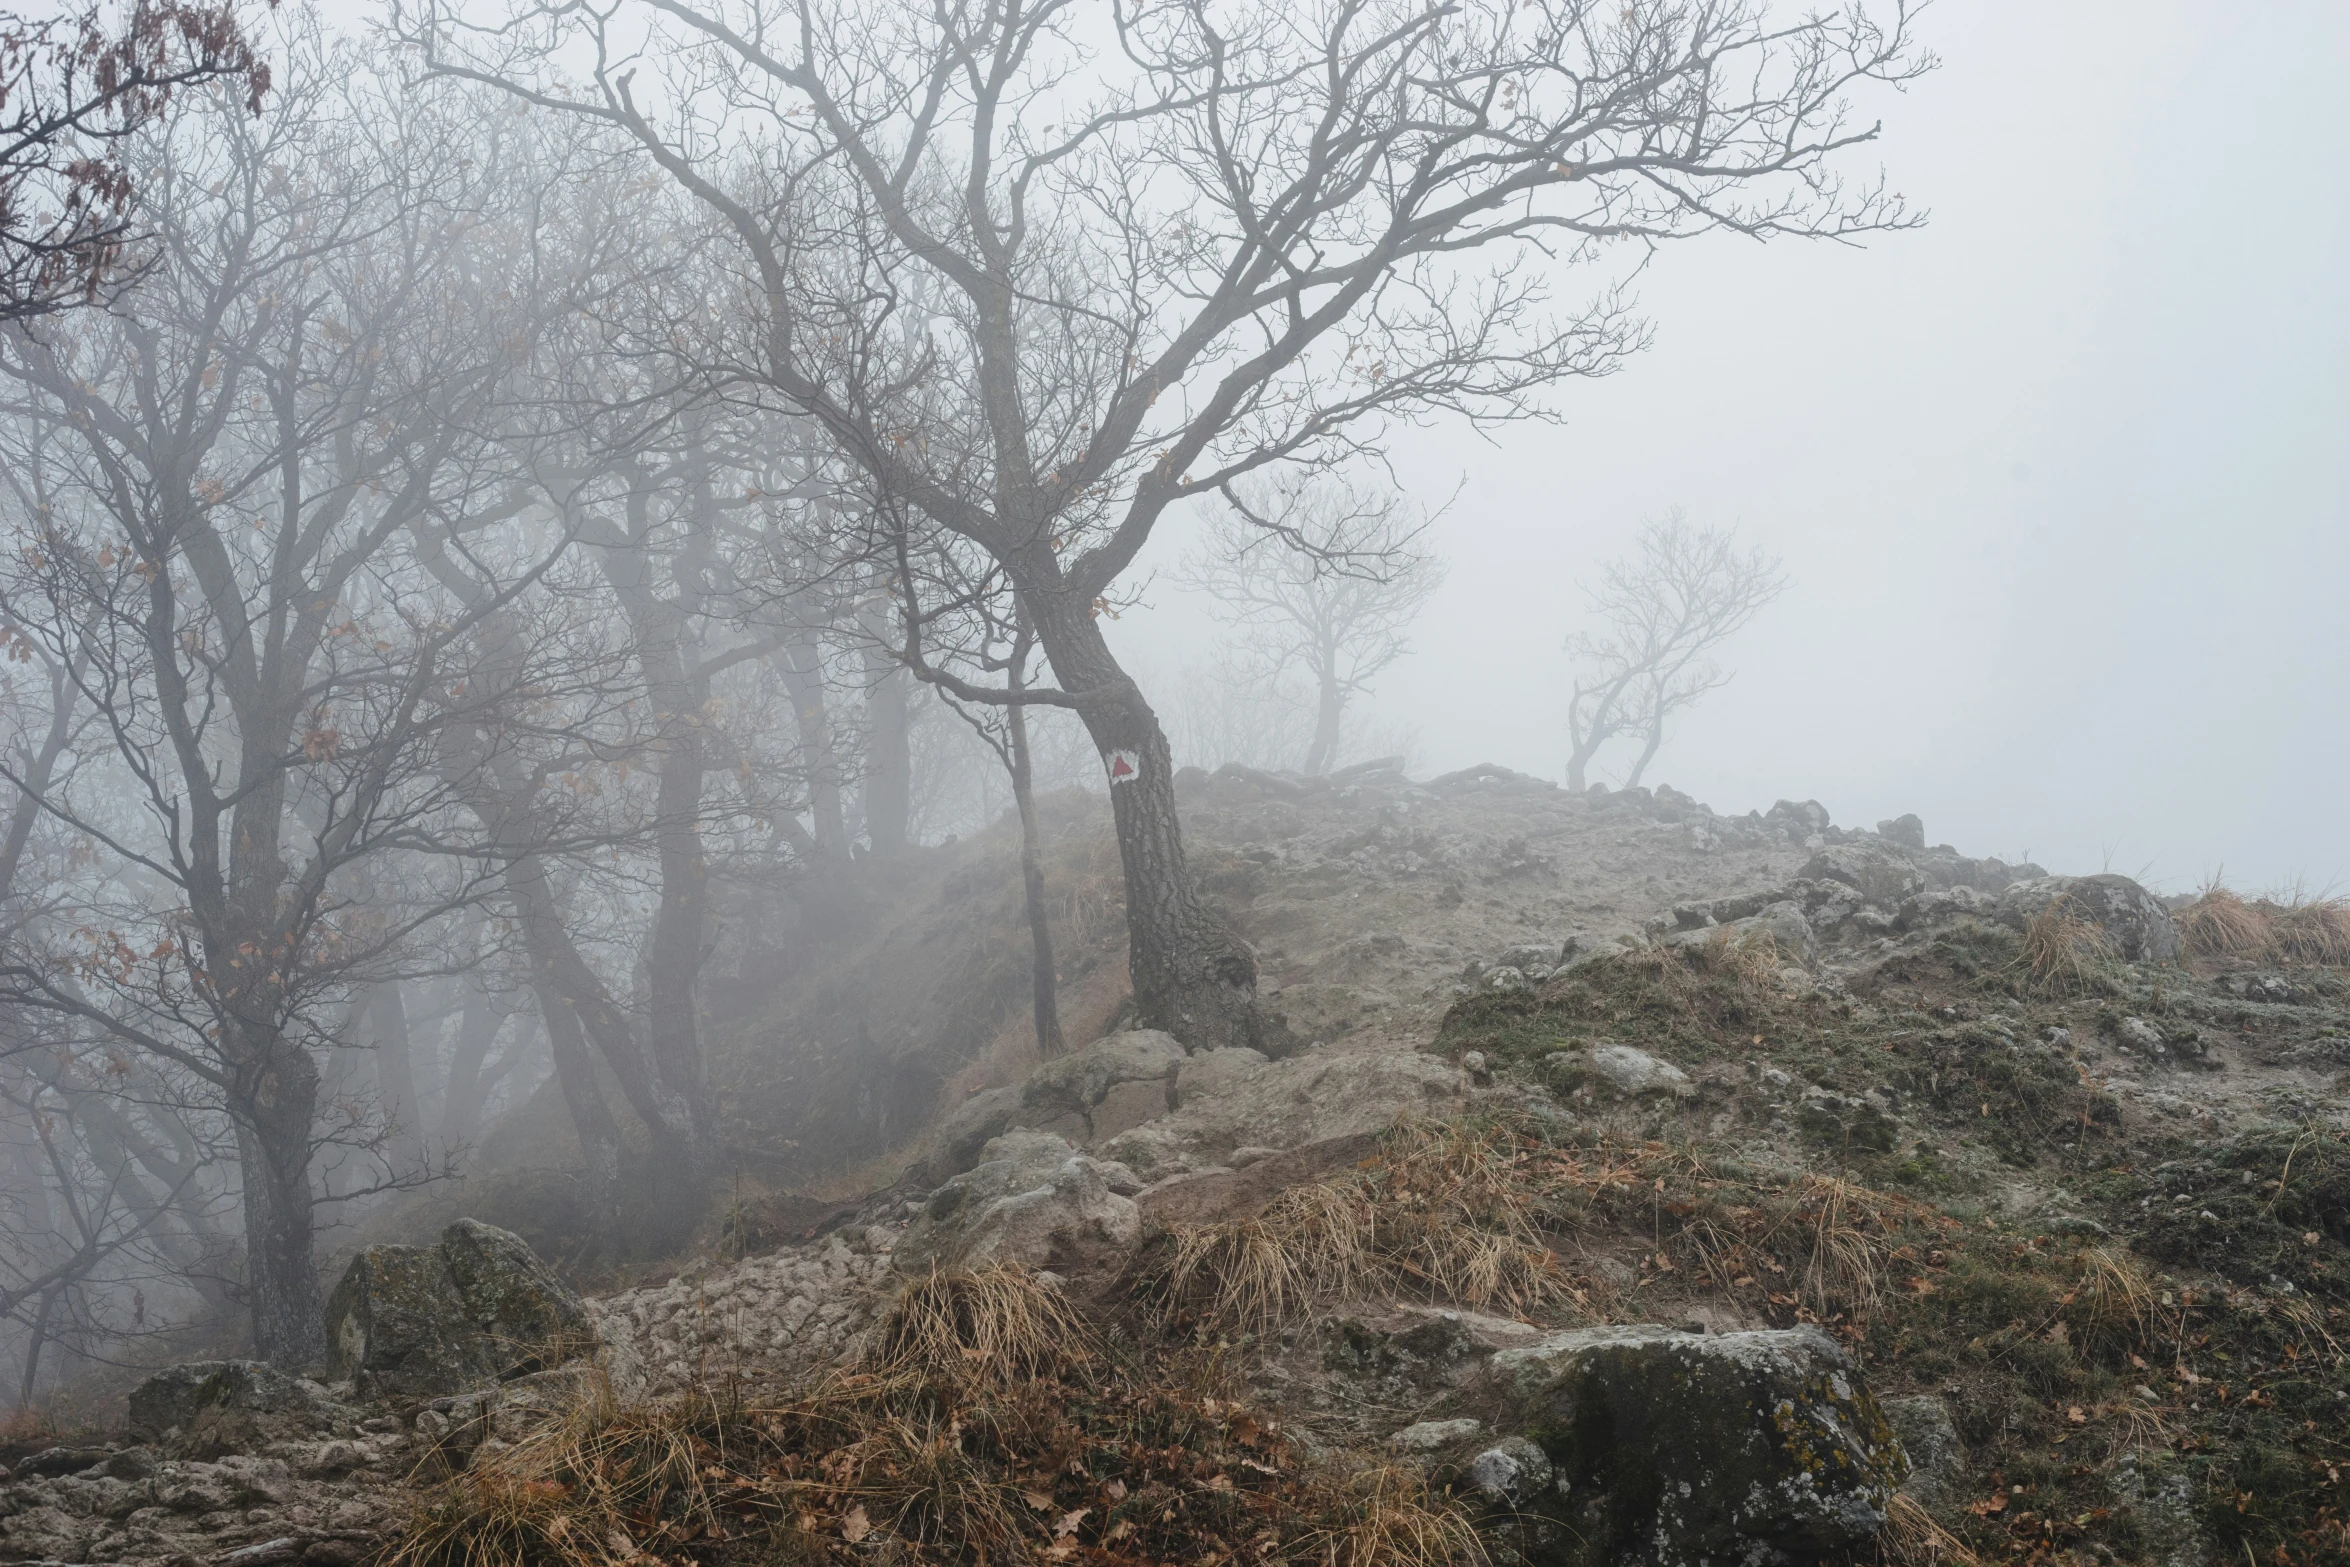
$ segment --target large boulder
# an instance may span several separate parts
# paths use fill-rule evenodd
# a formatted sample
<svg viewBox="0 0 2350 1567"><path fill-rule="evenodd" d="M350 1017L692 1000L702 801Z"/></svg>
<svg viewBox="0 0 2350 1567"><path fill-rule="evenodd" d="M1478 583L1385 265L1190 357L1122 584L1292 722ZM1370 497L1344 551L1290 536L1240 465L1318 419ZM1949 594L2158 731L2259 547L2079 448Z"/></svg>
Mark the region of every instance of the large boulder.
<svg viewBox="0 0 2350 1567"><path fill-rule="evenodd" d="M468 1218L451 1225L437 1247L371 1246L354 1257L329 1299L326 1315L329 1377L351 1379L368 1395L437 1397L504 1376L542 1368L593 1348L593 1328L583 1303L514 1234Z"/></svg>
<svg viewBox="0 0 2350 1567"><path fill-rule="evenodd" d="M1702 1334L1657 1325L1565 1331L1493 1356L1492 1371L1521 1428L1553 1466L1557 1478L1537 1506L1558 1527L1531 1533L1536 1555L1565 1567L1610 1567L1633 1560L1666 1567L1807 1562L1869 1544L1907 1470L1899 1443L1848 1355L1818 1328Z"/></svg>
<svg viewBox="0 0 2350 1567"><path fill-rule="evenodd" d="M1086 1157L1060 1136L1020 1130L990 1141L979 1164L933 1191L892 1254L895 1267L907 1272L999 1262L1065 1269L1089 1269L1120 1259L1139 1242L1142 1217L1131 1195L1141 1183L1120 1164Z"/></svg>
<svg viewBox="0 0 2350 1567"><path fill-rule="evenodd" d="M2167 962L2178 956L2179 940L2175 923L2162 901L2130 877L2107 873L2081 877L2045 876L2015 883L2001 892L1996 913L1998 920L2020 931L2061 898L2074 913L2096 925L2113 945L2116 955L2128 961Z"/></svg>
<svg viewBox="0 0 2350 1567"><path fill-rule="evenodd" d="M233 1360L190 1363L166 1368L140 1384L129 1396L125 1431L135 1439L155 1445L175 1457L208 1459L224 1453L250 1450L267 1442L316 1436L349 1419L353 1413L333 1403L322 1388L256 1361Z"/></svg>

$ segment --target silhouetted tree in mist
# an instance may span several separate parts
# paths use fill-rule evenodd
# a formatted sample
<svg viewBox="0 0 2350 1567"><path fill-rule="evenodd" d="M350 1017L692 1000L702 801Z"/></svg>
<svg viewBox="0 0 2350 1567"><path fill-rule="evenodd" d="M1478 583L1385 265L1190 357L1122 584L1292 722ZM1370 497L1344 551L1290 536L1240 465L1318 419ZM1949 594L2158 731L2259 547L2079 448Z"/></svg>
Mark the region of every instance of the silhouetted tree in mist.
<svg viewBox="0 0 2350 1567"><path fill-rule="evenodd" d="M1786 584L1778 559L1757 548L1741 552L1732 532L1693 526L1678 509L1643 526L1633 554L1605 563L1599 581L1585 590L1596 628L1571 635L1565 647L1576 668L1569 710L1568 787L1586 789L1588 768L1600 750L1617 738L1638 738L1643 746L1624 782L1636 786L1660 747L1668 720L1731 678L1708 656L1783 591Z"/></svg>
<svg viewBox="0 0 2350 1567"><path fill-rule="evenodd" d="M1211 615L1241 632L1227 660L1243 680L1273 691L1291 671L1302 671L1312 686L1313 728L1299 767L1309 775L1322 775L1336 763L1347 703L1368 691L1371 680L1409 650L1407 629L1444 578L1442 563L1415 545L1420 531L1400 496L1363 492L1335 480L1298 490L1261 495L1215 519L1203 552L1189 561L1178 581L1209 596Z"/></svg>

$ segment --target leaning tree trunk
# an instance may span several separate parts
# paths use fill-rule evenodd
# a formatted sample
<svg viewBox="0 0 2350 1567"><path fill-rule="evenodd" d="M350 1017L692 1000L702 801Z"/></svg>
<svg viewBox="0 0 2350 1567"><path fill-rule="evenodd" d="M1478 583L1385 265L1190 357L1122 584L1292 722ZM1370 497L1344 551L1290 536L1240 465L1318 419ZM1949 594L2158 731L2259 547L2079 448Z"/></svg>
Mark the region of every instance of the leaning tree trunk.
<svg viewBox="0 0 2350 1567"><path fill-rule="evenodd" d="M310 1054L271 1030L266 1036L235 1042L236 1073L227 1102L239 1152L247 1244L247 1273L255 1349L260 1358L280 1368L299 1369L324 1358L323 1299L313 1254L314 1232L313 1192L310 1184L311 1136L320 1074Z"/></svg>
<svg viewBox="0 0 2350 1567"><path fill-rule="evenodd" d="M1195 1047L1268 1044L1271 1024L1256 1005L1256 963L1250 948L1202 905L1189 872L1180 832L1170 747L1154 713L1112 655L1088 604L1076 593L1050 588L1028 598L1042 645L1058 682L1068 691L1102 696L1079 711L1090 735L1105 760L1124 875L1132 984L1139 1020Z"/></svg>
<svg viewBox="0 0 2350 1567"><path fill-rule="evenodd" d="M1320 680L1315 732L1302 769L1308 776L1321 776L1327 773L1335 761L1344 702L1344 694L1337 680L1326 674Z"/></svg>

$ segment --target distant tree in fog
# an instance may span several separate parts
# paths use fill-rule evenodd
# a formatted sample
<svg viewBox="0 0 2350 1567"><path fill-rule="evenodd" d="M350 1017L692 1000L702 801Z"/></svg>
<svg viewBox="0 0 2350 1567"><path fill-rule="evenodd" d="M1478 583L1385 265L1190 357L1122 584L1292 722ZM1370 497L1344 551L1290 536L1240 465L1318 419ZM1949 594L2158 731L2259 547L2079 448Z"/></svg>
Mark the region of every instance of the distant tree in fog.
<svg viewBox="0 0 2350 1567"><path fill-rule="evenodd" d="M1696 527L1677 509L1643 526L1633 554L1604 564L1599 582L1586 590L1595 627L1570 636L1565 647L1576 666L1569 721L1568 785L1576 792L1587 788L1587 770L1598 751L1619 738L1643 742L1625 782L1637 784L1660 747L1669 719L1732 678L1708 655L1783 591L1786 581L1777 558L1759 549L1739 551L1732 531Z"/></svg>
<svg viewBox="0 0 2350 1567"><path fill-rule="evenodd" d="M1178 581L1211 597L1211 614L1242 633L1230 650L1232 667L1254 685L1273 690L1294 670L1312 684L1313 726L1300 766L1307 775L1325 774L1337 759L1345 710L1351 699L1368 691L1372 680L1408 650L1407 629L1445 577L1442 563L1414 545L1421 528L1400 497L1329 481L1240 499L1211 524L1206 549L1186 566Z"/></svg>

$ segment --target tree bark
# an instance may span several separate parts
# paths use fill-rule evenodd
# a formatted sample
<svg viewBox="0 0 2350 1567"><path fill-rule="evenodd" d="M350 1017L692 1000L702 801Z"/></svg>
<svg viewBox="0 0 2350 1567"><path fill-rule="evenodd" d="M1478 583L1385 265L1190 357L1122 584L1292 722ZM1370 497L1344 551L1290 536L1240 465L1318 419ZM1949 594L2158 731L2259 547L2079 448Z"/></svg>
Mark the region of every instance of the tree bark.
<svg viewBox="0 0 2350 1567"><path fill-rule="evenodd" d="M489 1054L513 1011L492 993L476 984L466 986L451 1056L447 1092L440 1119L439 1140L446 1153L469 1145L479 1126L486 1086L480 1078Z"/></svg>
<svg viewBox="0 0 2350 1567"><path fill-rule="evenodd" d="M1104 761L1120 751L1133 755L1133 776L1112 783L1110 790L1126 888L1130 978L1138 1016L1145 1026L1163 1029L1190 1047L1278 1045L1277 1026L1256 1005L1256 961L1248 946L1202 905L1185 859L1174 788L1171 750L1155 714L1109 650L1089 602L1058 586L1024 595L1050 665L1063 689L1095 698L1078 711Z"/></svg>
<svg viewBox="0 0 2350 1567"><path fill-rule="evenodd" d="M793 709L806 777L819 873L830 879L843 871L851 861L843 804L840 763L823 686L820 650L813 640L804 638L789 644L775 660Z"/></svg>
<svg viewBox="0 0 2350 1567"><path fill-rule="evenodd" d="M324 1357L323 1300L312 1252L314 1198L309 1178L310 1140L319 1073L311 1056L270 1028L235 1052L239 1066L227 1100L242 1169L249 1294L255 1347L259 1357L285 1370L307 1367Z"/></svg>

